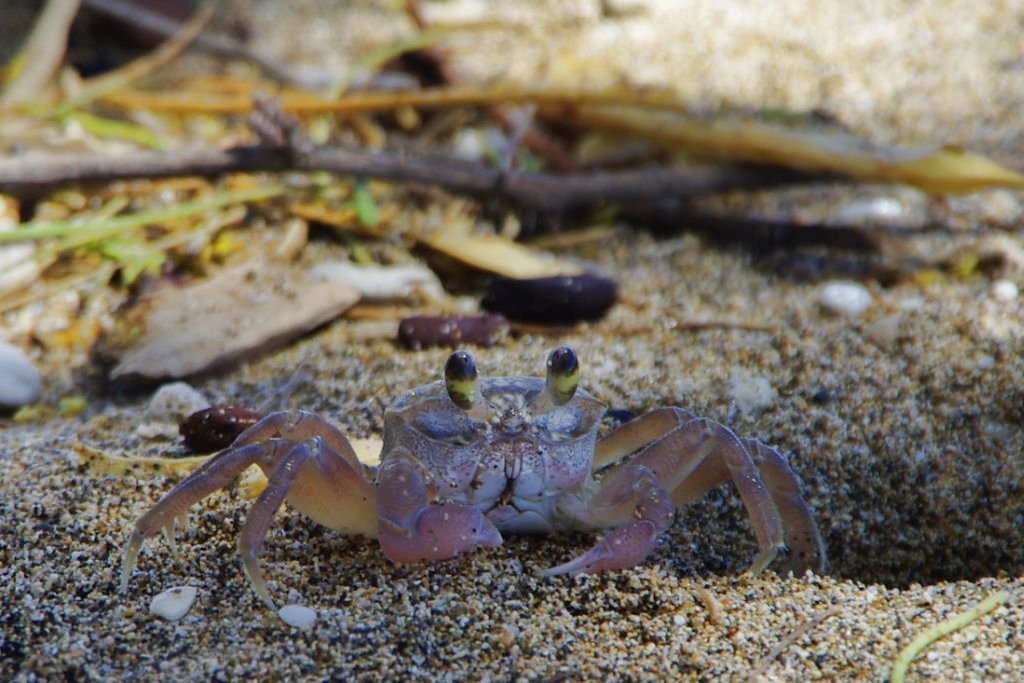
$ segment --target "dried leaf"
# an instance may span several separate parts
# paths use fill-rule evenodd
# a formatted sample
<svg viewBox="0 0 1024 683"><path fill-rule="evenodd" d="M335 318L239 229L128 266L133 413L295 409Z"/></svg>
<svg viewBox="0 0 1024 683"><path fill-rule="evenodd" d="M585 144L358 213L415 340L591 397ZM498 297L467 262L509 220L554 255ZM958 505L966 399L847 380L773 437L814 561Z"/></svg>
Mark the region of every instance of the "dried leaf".
<svg viewBox="0 0 1024 683"><path fill-rule="evenodd" d="M450 223L448 228L435 233L421 236L420 240L426 246L471 267L512 278L536 278L549 276L578 274L582 271L573 264L561 261L550 255L515 242L501 235L489 234L469 234L457 223Z"/></svg>
<svg viewBox="0 0 1024 683"><path fill-rule="evenodd" d="M275 346L337 317L359 299L359 293L351 287L316 280L303 271L283 265L256 261L225 271L198 284L178 289L166 289L158 292L144 303L148 306L143 337L135 347L126 353L111 375L116 378L131 375L153 378L186 376L229 362L249 353Z"/></svg>
<svg viewBox="0 0 1024 683"><path fill-rule="evenodd" d="M79 443L72 446L73 450L83 464L91 471L100 475L123 476L139 476L143 474L161 474L186 475L216 455L195 456L176 458L152 457L137 458L116 455ZM239 476L238 485L243 498L250 499L257 497L266 488L267 478L257 465L252 465ZM349 440L359 460L366 465L374 466L380 463L380 455L384 443L378 436Z"/></svg>
<svg viewBox="0 0 1024 683"><path fill-rule="evenodd" d="M723 119L703 120L675 112L647 110L633 107L582 107L575 112L577 121L592 126L632 133L698 156L758 163L770 163L803 170L840 173L863 180L905 183L930 193L965 193L998 186L1024 188L1024 176L985 157L953 147L935 147L920 149L877 147L840 130L796 129L756 121Z"/></svg>

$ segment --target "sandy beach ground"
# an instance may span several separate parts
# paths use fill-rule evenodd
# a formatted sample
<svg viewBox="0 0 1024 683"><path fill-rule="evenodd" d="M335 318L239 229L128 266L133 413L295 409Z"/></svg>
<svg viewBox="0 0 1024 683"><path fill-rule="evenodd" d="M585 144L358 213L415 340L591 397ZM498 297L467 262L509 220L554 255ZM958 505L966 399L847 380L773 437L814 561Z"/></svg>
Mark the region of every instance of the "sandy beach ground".
<svg viewBox="0 0 1024 683"><path fill-rule="evenodd" d="M174 482L168 476L104 477L90 472L73 453L79 443L127 457L181 453L174 443L144 441L134 432L151 393L107 387L94 367L70 372L48 357L38 357L51 396L77 389L89 400L83 415L24 425L0 419L0 679L7 680L804 680L878 680L887 678L899 650L928 628L1005 589L1010 598L996 610L934 644L911 666L911 680L1013 681L1024 671L1024 361L1021 357L1024 300L995 293L996 279L1024 285L1024 274L1011 264L965 276L864 281L873 301L859 319L832 315L819 305L822 282L841 271L864 272L870 257L724 246L688 233L658 234L626 229L608 240L558 252L614 276L622 287L622 301L596 329L561 337L526 335L475 353L482 374L542 374L546 352L564 342L578 350L586 388L611 406L641 412L660 405L678 405L781 448L800 477L828 544L830 567L826 576L743 575L756 550L745 510L730 485L681 512L656 552L635 569L594 576L543 578L537 571L565 560L593 543L589 536L510 537L503 546L432 566L396 566L385 559L375 542L341 537L286 509L280 513L263 552L264 567L275 598L314 607L319 618L309 631L286 626L253 595L237 560L236 539L249 504L233 489L195 506L192 529L179 537L179 559L157 539L147 542L126 594L117 592L121 548L132 523ZM806 3L805 13L771 17L728 3L716 14L688 2L694 21L680 25L679 58L681 91L700 101L833 109L852 129L875 140L957 142L1006 160L1023 159L1018 115L1024 91L1019 39L1024 3L863 3L856 10ZM388 341L352 341L351 323L341 320L290 346L194 384L213 402L260 404L301 367L310 377L291 392L287 406L320 412L353 437L380 434L384 409L402 390L439 378L448 350L405 351ZM639 15L593 18L577 54L590 55L610 33L620 42L667 11L657 2ZM1004 191L930 208L961 213L973 231L991 211L1024 213L1020 195ZM180 622L163 621L147 611L152 596L181 584L198 588L198 601ZM754 323L764 331L729 327L687 332L677 324L697 321ZM471 65L466 45L452 48L469 77L486 78L486 64ZM595 11L598 3L552 3L550 12ZM782 75L749 56L754 49L776 57ZM1020 230L1010 221L1001 234L1016 245Z"/></svg>

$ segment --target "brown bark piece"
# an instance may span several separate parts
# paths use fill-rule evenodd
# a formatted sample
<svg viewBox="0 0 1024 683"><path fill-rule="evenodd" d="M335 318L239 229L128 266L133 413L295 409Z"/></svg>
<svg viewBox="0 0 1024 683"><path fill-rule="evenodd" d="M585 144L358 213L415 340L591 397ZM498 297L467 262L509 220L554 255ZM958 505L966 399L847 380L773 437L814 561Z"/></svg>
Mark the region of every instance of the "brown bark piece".
<svg viewBox="0 0 1024 683"><path fill-rule="evenodd" d="M125 354L112 373L113 378L133 375L151 378L184 377L222 365L248 354L275 347L338 316L359 300L359 293L351 287L314 279L302 270L282 265L257 261L226 270L200 283L182 288L165 289L152 296L142 339Z"/></svg>

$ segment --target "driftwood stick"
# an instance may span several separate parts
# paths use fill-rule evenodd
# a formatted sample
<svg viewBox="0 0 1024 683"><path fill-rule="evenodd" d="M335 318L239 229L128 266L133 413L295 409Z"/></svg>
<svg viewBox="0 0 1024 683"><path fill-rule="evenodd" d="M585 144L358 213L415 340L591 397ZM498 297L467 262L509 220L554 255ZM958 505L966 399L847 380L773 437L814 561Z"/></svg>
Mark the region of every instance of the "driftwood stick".
<svg viewBox="0 0 1024 683"><path fill-rule="evenodd" d="M564 174L504 172L481 164L448 157L387 152L367 152L334 147L320 147L309 150L289 146L273 147L258 145L216 150L200 149L165 152L138 152L117 156L89 154L30 154L0 159L0 192L21 196L36 196L63 186L81 182L100 182L131 178L159 178L194 175L209 176L242 172L327 171L339 174L434 185L459 194L505 201L520 208L557 212L606 201L617 202L672 198L814 180L812 175L766 167L710 165Z"/></svg>

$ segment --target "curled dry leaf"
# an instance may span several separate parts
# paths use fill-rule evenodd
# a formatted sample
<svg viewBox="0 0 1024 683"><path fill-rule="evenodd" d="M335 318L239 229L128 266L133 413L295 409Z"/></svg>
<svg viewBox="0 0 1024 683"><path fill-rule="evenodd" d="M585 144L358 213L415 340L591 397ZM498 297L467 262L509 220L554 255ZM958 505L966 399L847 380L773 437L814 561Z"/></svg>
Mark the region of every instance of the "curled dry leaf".
<svg viewBox="0 0 1024 683"><path fill-rule="evenodd" d="M184 377L227 363L245 355L276 346L337 317L360 299L359 293L353 288L312 278L304 270L269 262L255 261L222 272L200 283L186 287L162 289L142 303L148 307L141 340L124 355L112 374L114 378L135 375L149 378Z"/></svg>

